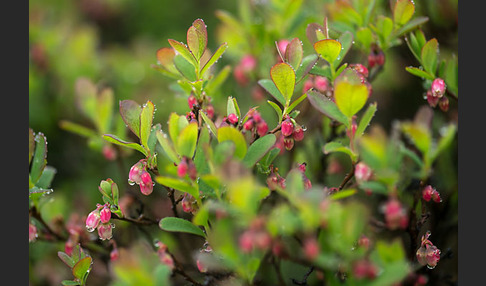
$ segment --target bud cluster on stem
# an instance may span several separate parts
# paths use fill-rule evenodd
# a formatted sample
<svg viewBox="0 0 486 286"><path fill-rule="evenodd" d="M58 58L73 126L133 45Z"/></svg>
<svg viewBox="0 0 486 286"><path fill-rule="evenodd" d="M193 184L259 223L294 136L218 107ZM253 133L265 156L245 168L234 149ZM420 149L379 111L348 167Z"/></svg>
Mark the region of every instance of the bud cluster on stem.
<svg viewBox="0 0 486 286"><path fill-rule="evenodd" d="M93 232L96 228L98 231L98 235L101 240L110 240L112 237L112 230L115 226L110 222L111 216L110 204L107 203L103 205L99 204L98 203L96 209L89 213L86 219L86 228L88 232Z"/></svg>
<svg viewBox="0 0 486 286"><path fill-rule="evenodd" d="M449 107L449 99L445 96L444 96L446 89L445 81L443 79L439 78L435 78L431 85L430 89L428 91L427 89L426 97L428 102L430 106L434 108L438 105L443 112L447 111Z"/></svg>
<svg viewBox="0 0 486 286"><path fill-rule="evenodd" d="M432 233L428 230L424 236L423 235L421 240L422 240L420 248L417 250L416 255L418 262L422 265L427 265L428 268L431 269L435 268L440 258L441 251L428 239Z"/></svg>
<svg viewBox="0 0 486 286"><path fill-rule="evenodd" d="M142 159L132 166L129 172L129 176L128 181L130 185L137 184L140 186L141 193L145 195L150 195L153 190L154 183L149 172L147 170L147 159Z"/></svg>

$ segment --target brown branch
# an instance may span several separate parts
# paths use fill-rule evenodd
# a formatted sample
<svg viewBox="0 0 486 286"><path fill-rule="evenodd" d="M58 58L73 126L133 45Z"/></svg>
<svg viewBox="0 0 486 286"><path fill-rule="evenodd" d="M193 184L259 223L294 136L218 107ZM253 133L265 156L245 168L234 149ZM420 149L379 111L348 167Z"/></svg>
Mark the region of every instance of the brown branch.
<svg viewBox="0 0 486 286"><path fill-rule="evenodd" d="M354 175L355 169L355 164L352 164L352 169L346 176L340 185L339 184L338 190L341 191L344 187L351 179Z"/></svg>

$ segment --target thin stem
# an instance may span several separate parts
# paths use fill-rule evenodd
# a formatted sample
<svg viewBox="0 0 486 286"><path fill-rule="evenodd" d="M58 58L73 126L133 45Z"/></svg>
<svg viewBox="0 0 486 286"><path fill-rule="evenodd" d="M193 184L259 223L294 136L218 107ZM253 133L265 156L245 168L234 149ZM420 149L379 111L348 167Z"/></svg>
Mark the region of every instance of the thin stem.
<svg viewBox="0 0 486 286"><path fill-rule="evenodd" d="M339 186L338 188L340 192L344 187L351 179L354 175L355 169L355 165L353 162L352 167L352 169L346 176L342 182Z"/></svg>
<svg viewBox="0 0 486 286"><path fill-rule="evenodd" d="M158 223L157 221L146 217L142 215L139 218L135 219L127 217L119 217L113 214L112 214L111 218L117 220L125 221L139 225L157 225Z"/></svg>

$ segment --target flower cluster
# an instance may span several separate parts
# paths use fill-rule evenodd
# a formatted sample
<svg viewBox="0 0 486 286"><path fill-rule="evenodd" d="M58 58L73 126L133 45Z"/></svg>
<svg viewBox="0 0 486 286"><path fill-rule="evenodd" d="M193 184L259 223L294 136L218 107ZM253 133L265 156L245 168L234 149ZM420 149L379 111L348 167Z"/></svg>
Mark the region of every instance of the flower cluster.
<svg viewBox="0 0 486 286"><path fill-rule="evenodd" d="M185 156L183 156L180 163L177 166L177 172L178 176L182 178L186 176L187 175L193 180L195 180L197 176L197 170L193 161L193 160Z"/></svg>
<svg viewBox="0 0 486 286"><path fill-rule="evenodd" d="M265 222L263 218L259 217L254 219L251 224L248 230L244 231L239 238L239 246L242 252L246 253L250 253L252 250L257 249L264 251L270 247L272 242L272 238L265 228Z"/></svg>
<svg viewBox="0 0 486 286"><path fill-rule="evenodd" d="M241 86L246 86L249 82L252 75L257 65L257 61L255 57L251 55L246 55L241 58L241 59L237 66L235 66L234 71L234 77L237 83Z"/></svg>
<svg viewBox="0 0 486 286"><path fill-rule="evenodd" d="M154 183L149 172L147 170L147 159L142 159L132 166L129 172L129 178L128 180L130 185L138 184L140 187L141 193L145 195L150 195L153 190Z"/></svg>
<svg viewBox="0 0 486 286"><path fill-rule="evenodd" d="M99 204L98 203L96 209L89 213L86 220L86 228L88 232L93 232L96 228L98 231L98 235L101 240L108 240L112 238L112 230L114 227L114 225L110 223L111 215L110 205L107 203L103 205Z"/></svg>
<svg viewBox="0 0 486 286"><path fill-rule="evenodd" d="M430 202L428 201L432 200L437 203L443 202L438 191L430 185L429 185L425 187L422 192L422 197L425 201Z"/></svg>
<svg viewBox="0 0 486 286"><path fill-rule="evenodd" d="M438 104L440 108L440 109L444 111L444 112L448 110L449 106L449 99L445 96L444 96L446 89L446 85L444 80L440 78L436 78L432 83L430 88L427 92L426 94L426 98L430 106L435 108Z"/></svg>
<svg viewBox="0 0 486 286"><path fill-rule="evenodd" d="M261 116L259 112L254 109L253 109L248 112L246 121L243 125L243 130L247 131L251 131L255 132L261 137L267 134L268 128L268 126L264 119Z"/></svg>
<svg viewBox="0 0 486 286"><path fill-rule="evenodd" d="M428 268L431 269L435 268L440 258L441 251L428 239L430 237L431 233L430 231L426 231L428 232L423 236L422 237L421 247L417 250L416 255L418 262L422 265L427 265Z"/></svg>
<svg viewBox="0 0 486 286"><path fill-rule="evenodd" d="M304 137L304 133L305 129L301 126L296 123L294 119L287 115L285 119L282 121L281 126L281 133L284 138L283 140L283 144L286 150L290 150L293 148L294 144L294 140L297 141L302 141Z"/></svg>
<svg viewBox="0 0 486 286"><path fill-rule="evenodd" d="M163 243L159 241L158 240L155 244L155 245L157 249L157 254L161 263L167 266L172 270L174 270L175 266L175 265L174 261L172 257L168 252L167 246Z"/></svg>
<svg viewBox="0 0 486 286"><path fill-rule="evenodd" d="M313 88L320 92L328 97L332 97L332 86L331 86L327 77L310 75L306 81L304 82L303 89L303 93L306 93L309 89Z"/></svg>
<svg viewBox="0 0 486 286"><path fill-rule="evenodd" d="M399 228L402 229L406 229L408 225L408 217L406 209L402 205L398 199L392 196L385 204L383 207L385 217L386 225L390 230L394 230Z"/></svg>

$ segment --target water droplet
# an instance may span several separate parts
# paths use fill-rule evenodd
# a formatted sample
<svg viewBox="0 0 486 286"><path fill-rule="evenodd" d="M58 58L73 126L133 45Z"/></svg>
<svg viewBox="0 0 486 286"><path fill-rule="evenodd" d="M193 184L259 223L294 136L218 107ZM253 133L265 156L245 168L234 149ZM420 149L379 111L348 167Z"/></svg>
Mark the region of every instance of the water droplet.
<svg viewBox="0 0 486 286"><path fill-rule="evenodd" d="M87 231L89 232L93 232L94 230L94 228L86 227Z"/></svg>
<svg viewBox="0 0 486 286"><path fill-rule="evenodd" d="M307 127L305 125L301 125L302 130L305 132L307 129Z"/></svg>
<svg viewBox="0 0 486 286"><path fill-rule="evenodd" d="M436 267L434 266L427 265L427 268L429 269L433 269Z"/></svg>
<svg viewBox="0 0 486 286"><path fill-rule="evenodd" d="M128 180L128 184L132 186L135 185L135 182L129 179Z"/></svg>

